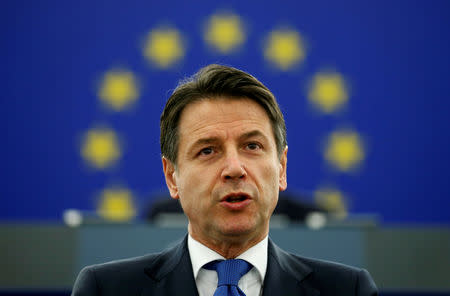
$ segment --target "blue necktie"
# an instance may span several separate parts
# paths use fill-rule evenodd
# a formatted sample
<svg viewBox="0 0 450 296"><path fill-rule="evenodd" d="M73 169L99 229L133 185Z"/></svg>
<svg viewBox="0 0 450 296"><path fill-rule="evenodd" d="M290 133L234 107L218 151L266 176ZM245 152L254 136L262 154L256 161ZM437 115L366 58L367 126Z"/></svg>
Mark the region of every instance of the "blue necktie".
<svg viewBox="0 0 450 296"><path fill-rule="evenodd" d="M216 290L213 296L245 296L244 292L238 287L238 283L241 277L245 274L252 268L251 264L243 260L239 259L231 259L227 260L219 261L214 261L209 263L204 266L204 268L212 270L216 270L218 277L218 285Z"/></svg>

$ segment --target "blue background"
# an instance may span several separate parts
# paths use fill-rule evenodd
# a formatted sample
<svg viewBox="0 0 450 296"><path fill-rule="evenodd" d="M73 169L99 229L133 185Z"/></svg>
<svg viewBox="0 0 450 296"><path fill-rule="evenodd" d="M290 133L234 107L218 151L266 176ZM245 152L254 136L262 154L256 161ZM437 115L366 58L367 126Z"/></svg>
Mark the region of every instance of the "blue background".
<svg viewBox="0 0 450 296"><path fill-rule="evenodd" d="M2 1L0 5L0 81L1 85L0 102L0 220L59 220L64 209L73 208L90 211L95 209L95 195L108 185L120 183L132 190L142 213L154 193L165 189L159 153L159 117L170 90L176 86L178 80L193 73L206 64L217 62L241 68L253 74L274 92L285 114L288 130L288 180L290 190L311 197L314 190L322 184L333 184L349 197L351 213L378 213L384 223L450 224L449 208L450 186L449 182L450 70L450 3L446 1L323 1L192 1L188 2L174 1ZM306 98L305 84L316 72L327 68L335 69L347 79L351 87L350 101L344 111L336 115L323 115L313 112ZM324 137L337 128L350 126L365 138L368 153L359 171L350 174L337 172L325 164L321 147ZM112 170L96 171L87 167L80 155L80 139L87 130L99 124L107 125L125 138L126 148L121 160ZM265 62L263 55L263 41L268 32L285 24L301 33L307 43L307 55L301 66L286 72L276 71ZM204 44L202 26L209 17L222 9L238 14L247 25L247 38L239 53L228 55L215 54ZM142 42L149 31L162 24L170 24L182 32L187 42L186 55L174 69L160 70L150 65L142 54ZM130 112L113 112L103 107L97 96L98 82L104 73L114 67L125 67L139 77L141 87L139 100Z"/></svg>

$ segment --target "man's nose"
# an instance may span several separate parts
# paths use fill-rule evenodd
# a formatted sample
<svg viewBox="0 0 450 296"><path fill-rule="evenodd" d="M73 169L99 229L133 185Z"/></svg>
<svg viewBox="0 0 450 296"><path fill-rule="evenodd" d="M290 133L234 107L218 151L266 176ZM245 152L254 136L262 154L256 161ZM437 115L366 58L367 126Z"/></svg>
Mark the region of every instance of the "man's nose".
<svg viewBox="0 0 450 296"><path fill-rule="evenodd" d="M222 177L224 180L239 179L244 179L247 174L243 164L237 152L233 151L226 154L225 162L224 167L222 173Z"/></svg>

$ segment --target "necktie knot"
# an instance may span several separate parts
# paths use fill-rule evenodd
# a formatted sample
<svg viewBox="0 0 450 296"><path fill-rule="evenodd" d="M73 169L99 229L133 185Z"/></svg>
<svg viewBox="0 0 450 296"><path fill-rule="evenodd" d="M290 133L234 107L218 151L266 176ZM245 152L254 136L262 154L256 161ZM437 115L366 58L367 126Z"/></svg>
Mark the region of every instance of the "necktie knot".
<svg viewBox="0 0 450 296"><path fill-rule="evenodd" d="M218 277L218 284L216 292L214 295L245 295L238 287L238 283L241 277L247 273L252 267L251 264L241 259L230 259L228 260L218 261L214 261L207 264L204 267L211 270L216 270Z"/></svg>

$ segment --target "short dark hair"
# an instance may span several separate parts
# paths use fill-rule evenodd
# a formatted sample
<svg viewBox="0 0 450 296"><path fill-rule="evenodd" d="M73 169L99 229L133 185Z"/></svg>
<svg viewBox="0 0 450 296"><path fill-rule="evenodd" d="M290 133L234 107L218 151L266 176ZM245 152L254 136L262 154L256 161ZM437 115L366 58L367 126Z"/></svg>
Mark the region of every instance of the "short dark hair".
<svg viewBox="0 0 450 296"><path fill-rule="evenodd" d="M211 64L201 69L191 77L185 80L181 81L167 101L160 118L160 143L162 156L168 159L175 165L177 164L178 149L179 141L178 126L181 113L188 104L204 99L232 98L237 99L248 98L256 102L264 108L270 120L276 143L277 151L280 158L286 145L287 146L285 121L282 113L274 96L268 88L250 74L235 68L216 64Z"/></svg>

